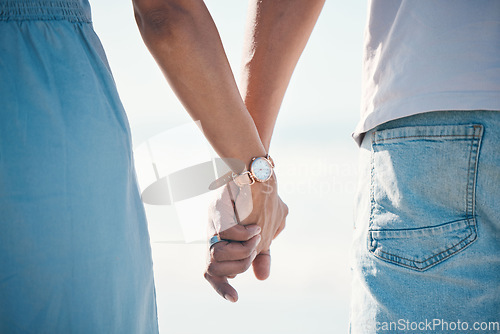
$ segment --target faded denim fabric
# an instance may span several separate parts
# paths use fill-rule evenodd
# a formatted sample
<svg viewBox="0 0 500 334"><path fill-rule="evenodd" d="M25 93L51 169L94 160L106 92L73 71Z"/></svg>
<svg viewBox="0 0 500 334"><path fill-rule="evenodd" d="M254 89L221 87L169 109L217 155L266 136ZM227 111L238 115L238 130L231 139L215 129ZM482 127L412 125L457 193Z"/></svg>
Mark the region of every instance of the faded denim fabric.
<svg viewBox="0 0 500 334"><path fill-rule="evenodd" d="M351 320L350 333L455 333L466 328L473 333L500 333L500 111L442 111L419 114L386 123L365 134L360 153L360 176L357 201L353 250L353 275Z"/></svg>

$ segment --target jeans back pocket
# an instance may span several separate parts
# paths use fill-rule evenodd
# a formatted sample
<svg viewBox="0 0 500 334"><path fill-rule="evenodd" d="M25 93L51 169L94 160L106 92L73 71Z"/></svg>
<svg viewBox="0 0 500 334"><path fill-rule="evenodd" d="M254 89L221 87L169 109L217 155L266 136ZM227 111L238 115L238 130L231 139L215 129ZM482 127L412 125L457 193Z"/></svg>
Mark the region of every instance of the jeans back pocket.
<svg viewBox="0 0 500 334"><path fill-rule="evenodd" d="M462 250L477 239L477 231L474 210L476 173L483 126L478 124L462 125L414 126L376 131L372 133L371 210L368 237L368 249L375 256L385 261L419 271L425 270L441 262Z"/></svg>

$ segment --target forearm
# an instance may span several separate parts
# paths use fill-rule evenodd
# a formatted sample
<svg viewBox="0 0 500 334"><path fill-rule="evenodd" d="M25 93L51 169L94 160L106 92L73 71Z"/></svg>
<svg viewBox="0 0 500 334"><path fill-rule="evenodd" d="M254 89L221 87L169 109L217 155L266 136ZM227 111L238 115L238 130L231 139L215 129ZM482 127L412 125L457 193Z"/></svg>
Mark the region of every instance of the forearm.
<svg viewBox="0 0 500 334"><path fill-rule="evenodd" d="M248 164L252 157L265 155L266 151L261 142L252 119L248 112L240 95L228 62L216 27L202 0L134 0L134 7L137 23L145 43L177 95L193 119L200 121L204 134L217 152L223 158L233 158ZM234 169L241 168L230 165Z"/></svg>
<svg viewBox="0 0 500 334"><path fill-rule="evenodd" d="M311 33L324 4L324 0L267 0L261 1L251 0L247 22L247 33L243 55L243 66L241 92L246 106L254 121L266 150L268 150L277 116L285 93L294 69Z"/></svg>

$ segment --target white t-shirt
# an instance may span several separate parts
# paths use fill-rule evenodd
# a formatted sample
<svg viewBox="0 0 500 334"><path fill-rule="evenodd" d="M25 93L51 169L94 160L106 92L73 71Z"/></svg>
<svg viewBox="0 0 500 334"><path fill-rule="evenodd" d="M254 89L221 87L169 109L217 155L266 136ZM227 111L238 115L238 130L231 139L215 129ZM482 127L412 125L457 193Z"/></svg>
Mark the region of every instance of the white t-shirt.
<svg viewBox="0 0 500 334"><path fill-rule="evenodd" d="M363 68L363 92L361 110L361 119L352 135L359 144L364 133L378 125L391 120L423 112L443 110L500 110L500 0L370 0L369 5L368 22L365 34Z"/></svg>

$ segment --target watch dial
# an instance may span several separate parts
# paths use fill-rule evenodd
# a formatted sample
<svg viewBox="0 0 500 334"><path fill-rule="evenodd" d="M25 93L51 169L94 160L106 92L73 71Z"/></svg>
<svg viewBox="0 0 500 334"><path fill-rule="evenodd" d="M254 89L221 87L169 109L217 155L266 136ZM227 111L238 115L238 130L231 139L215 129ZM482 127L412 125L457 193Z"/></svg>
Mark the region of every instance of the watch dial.
<svg viewBox="0 0 500 334"><path fill-rule="evenodd" d="M268 161L266 159L262 158L258 158L253 161L253 162L251 166L251 171L257 180L262 182L266 181L271 177L272 173L272 168Z"/></svg>

